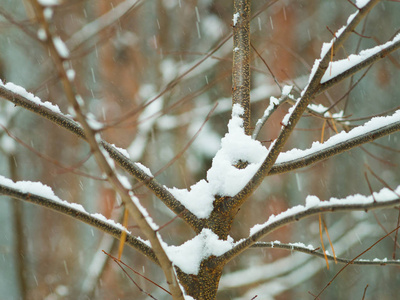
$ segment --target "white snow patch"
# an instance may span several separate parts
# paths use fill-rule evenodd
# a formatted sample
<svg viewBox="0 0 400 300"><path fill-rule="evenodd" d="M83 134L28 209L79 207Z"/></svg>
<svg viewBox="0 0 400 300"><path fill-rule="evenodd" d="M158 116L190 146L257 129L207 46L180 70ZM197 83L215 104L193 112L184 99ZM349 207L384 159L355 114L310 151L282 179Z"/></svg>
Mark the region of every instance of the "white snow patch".
<svg viewBox="0 0 400 300"><path fill-rule="evenodd" d="M240 16L240 15L238 12L234 14L233 17L233 26L236 26L238 20Z"/></svg>
<svg viewBox="0 0 400 300"><path fill-rule="evenodd" d="M70 69L66 70L66 73L69 80L71 82L75 79L75 75L76 75L75 71L73 69Z"/></svg>
<svg viewBox="0 0 400 300"><path fill-rule="evenodd" d="M46 31L42 28L40 28L37 33L38 38L42 41L43 41L47 40L47 36Z"/></svg>
<svg viewBox="0 0 400 300"><path fill-rule="evenodd" d="M361 9L362 8L370 2L370 0L356 0L356 3L355 3L357 7Z"/></svg>
<svg viewBox="0 0 400 300"><path fill-rule="evenodd" d="M60 37L57 36L53 38L53 42L55 47L57 51L60 56L60 57L64 58L68 58L69 56L69 51L67 47L63 41L62 41Z"/></svg>
<svg viewBox="0 0 400 300"><path fill-rule="evenodd" d="M10 82L9 82L5 84L0 80L0 86L2 86L6 89L27 99L28 100L33 102L38 105L43 106L57 113L61 113L61 112L58 106L51 103L47 101L44 102L39 98L31 93L27 91L22 87Z"/></svg>
<svg viewBox="0 0 400 300"><path fill-rule="evenodd" d="M60 0L38 0L39 4L43 6L55 6L61 4Z"/></svg>
<svg viewBox="0 0 400 300"><path fill-rule="evenodd" d="M145 166L139 162L135 162L136 166L140 168L144 173L151 177L155 177L154 176L149 168Z"/></svg>
<svg viewBox="0 0 400 300"><path fill-rule="evenodd" d="M201 262L212 255L219 256L233 248L234 244L233 240L230 236L227 240L222 240L218 239L218 236L209 229L205 228L196 236L192 239L179 246L167 246L165 250L170 260L184 272L188 274L197 275L199 271Z"/></svg>
<svg viewBox="0 0 400 300"><path fill-rule="evenodd" d="M221 141L221 147L213 159L212 166L208 171L206 180L202 180L191 186L190 190L173 188L169 190L184 206L199 218L207 218L213 209L213 203L215 196L234 196L244 187L257 171L268 154L268 150L258 141L254 140L249 136L244 133L243 120L240 116L245 112L240 105L235 104L232 109L232 117L228 124L228 132ZM245 169L239 169L234 166L240 161L245 161L249 163Z"/></svg>
<svg viewBox="0 0 400 300"><path fill-rule="evenodd" d="M114 144L111 144L112 148L113 147L126 157L129 158L130 158L128 151L126 149L118 147Z"/></svg>

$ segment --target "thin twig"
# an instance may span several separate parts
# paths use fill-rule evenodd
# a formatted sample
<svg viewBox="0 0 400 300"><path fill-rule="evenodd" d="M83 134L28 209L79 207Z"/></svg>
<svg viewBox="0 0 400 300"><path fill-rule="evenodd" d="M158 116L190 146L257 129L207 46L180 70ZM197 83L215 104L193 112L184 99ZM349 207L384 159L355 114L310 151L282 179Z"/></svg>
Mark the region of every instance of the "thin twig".
<svg viewBox="0 0 400 300"><path fill-rule="evenodd" d="M338 272L335 275L328 283L320 292L318 295L316 295L315 299L319 297L327 288L337 277L345 268L351 264L358 258L370 250L376 245L381 242L381 241L392 233L399 229L399 227L396 228L384 236L374 243L369 247L354 258L348 263Z"/></svg>

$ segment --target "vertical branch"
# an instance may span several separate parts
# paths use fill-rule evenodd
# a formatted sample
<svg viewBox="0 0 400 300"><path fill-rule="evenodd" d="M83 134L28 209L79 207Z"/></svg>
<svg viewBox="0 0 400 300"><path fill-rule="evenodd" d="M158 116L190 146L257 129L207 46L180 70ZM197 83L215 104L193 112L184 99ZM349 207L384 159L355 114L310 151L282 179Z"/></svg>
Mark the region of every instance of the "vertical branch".
<svg viewBox="0 0 400 300"><path fill-rule="evenodd" d="M234 47L233 52L232 91L232 104L239 104L244 110L243 118L245 133L250 136L250 0L234 0L233 32Z"/></svg>
<svg viewBox="0 0 400 300"><path fill-rule="evenodd" d="M15 257L16 273L18 285L19 285L20 299L27 299L28 290L25 271L26 272L24 264L26 263L26 246L24 234L24 225L23 214L24 204L19 201L13 200L12 202L13 218L14 236L15 246L14 250L16 254ZM17 168L15 164L16 156L15 154L8 154L8 162L11 176L12 180L17 181Z"/></svg>

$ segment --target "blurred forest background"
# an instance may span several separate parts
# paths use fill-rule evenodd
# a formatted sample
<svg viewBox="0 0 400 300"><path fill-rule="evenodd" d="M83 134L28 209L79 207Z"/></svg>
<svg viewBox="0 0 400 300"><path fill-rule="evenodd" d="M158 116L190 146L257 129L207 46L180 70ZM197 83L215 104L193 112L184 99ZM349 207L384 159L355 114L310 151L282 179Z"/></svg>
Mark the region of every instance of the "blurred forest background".
<svg viewBox="0 0 400 300"><path fill-rule="evenodd" d="M158 181L170 187L187 188L204 177L219 146L231 113L232 21L233 1L193 0L155 0L137 1L101 0L69 0L54 8L54 19L58 33L71 52L71 64L76 72L76 88L94 117L110 126L101 133L105 140L127 150L133 160L143 163L155 173L176 157L175 162L157 176ZM92 266L105 257L101 249L116 254L112 239L86 225L42 208L2 197L0 204L0 299L146 299L112 260L108 262L96 284L90 284ZM99 172L86 144L48 121L20 108L16 109L6 101L0 101L0 123L22 142L16 142L0 129L0 174L16 180L40 181L52 187L56 195L65 200L82 204L89 212L98 212L120 222L122 210L110 186L99 178ZM294 205L303 204L306 196L312 194L324 199L358 193L371 194L364 173L368 171L367 165L394 189L400 181L398 168L400 143L398 133L313 166L290 173L268 177L240 212L231 234L236 240L247 236L249 228ZM333 32L340 28L355 9L349 1L253 0L252 44L268 65L281 85L294 85L297 91L304 87L315 59L320 57L321 44L330 40ZM342 266L332 264L328 271L324 260L282 250L253 248L231 262L224 270L218 299L250 299L258 294L260 299L312 299L307 291L318 292ZM42 99L56 104L67 114L67 106L57 74L46 50L37 39L37 28L28 1L0 0L0 79L22 86ZM320 95L314 102L329 107L341 99L331 112L343 110L351 125L361 124L372 116L399 107L399 54L395 53L373 66L355 89L348 93L350 85L362 76L363 72ZM383 228L394 229L399 211L394 209L367 213L357 212L344 214L326 215L326 221L337 255L351 259L385 234ZM321 299L361 299L367 283L366 299L398 299L399 267L351 266L337 278ZM338 59L385 42L400 29L400 5L394 1L382 1L369 15L346 44ZM262 59L252 51L252 123L262 116L271 96L279 97L280 91ZM268 235L268 241L299 242L320 246L318 218L311 218ZM287 146L305 149L314 141L327 140L335 128L326 126L322 137L323 120L310 115L303 118ZM122 260L157 283L163 284L162 270L126 246ZM144 189L139 188L137 192L143 204L160 226L175 217L164 205ZM166 242L178 245L195 234L186 230L180 220L175 220L161 232ZM258 139L267 146L277 136L281 119L287 113L288 105L278 110L263 129ZM395 242L386 239L362 258L392 258ZM158 288L139 277L135 277L139 285L159 299L167 299ZM213 50L212 56L181 78L180 76ZM384 185L369 175L372 188L379 191ZM161 93L160 97L142 110L142 104ZM134 234L140 235L131 219L129 226ZM260 274L257 280L245 281L256 274ZM197 133L196 140L182 153ZM216 110L206 118L217 102Z"/></svg>

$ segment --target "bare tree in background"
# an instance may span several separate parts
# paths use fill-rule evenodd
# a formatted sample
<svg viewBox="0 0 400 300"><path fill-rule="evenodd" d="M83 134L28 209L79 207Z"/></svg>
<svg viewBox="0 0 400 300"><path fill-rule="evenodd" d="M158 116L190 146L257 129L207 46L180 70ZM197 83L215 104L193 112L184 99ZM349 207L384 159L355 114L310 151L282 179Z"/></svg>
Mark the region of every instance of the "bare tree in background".
<svg viewBox="0 0 400 300"><path fill-rule="evenodd" d="M396 299L397 268L376 266L400 264L397 258L400 192L400 175L397 171L400 122L398 73L400 40L398 13L400 9L397 1L357 0L315 4L308 1L265 1L235 0L231 3L169 0L81 1L30 0L17 7L5 0L1 11L1 115L1 161L0 194L4 195L0 217L4 231L0 246L5 243L0 288L6 298L37 299L308 299L372 298Z"/></svg>

